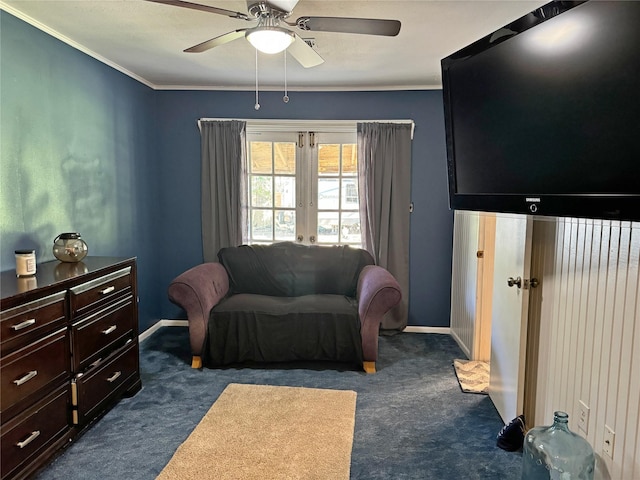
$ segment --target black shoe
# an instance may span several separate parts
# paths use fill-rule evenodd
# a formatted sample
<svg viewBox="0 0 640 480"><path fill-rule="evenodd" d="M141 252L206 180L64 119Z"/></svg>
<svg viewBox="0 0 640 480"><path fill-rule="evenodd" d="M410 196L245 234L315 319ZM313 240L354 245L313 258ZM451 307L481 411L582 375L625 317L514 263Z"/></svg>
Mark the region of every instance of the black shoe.
<svg viewBox="0 0 640 480"><path fill-rule="evenodd" d="M511 452L520 450L523 446L525 431L525 422L524 415L520 415L514 419L507 425L503 427L497 436L497 446L502 449Z"/></svg>

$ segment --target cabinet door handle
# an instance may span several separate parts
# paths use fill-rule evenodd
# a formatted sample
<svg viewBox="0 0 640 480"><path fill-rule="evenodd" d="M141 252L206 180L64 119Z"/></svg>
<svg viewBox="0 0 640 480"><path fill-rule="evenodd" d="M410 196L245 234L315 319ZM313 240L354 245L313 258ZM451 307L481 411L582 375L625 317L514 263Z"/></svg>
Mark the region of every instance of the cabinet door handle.
<svg viewBox="0 0 640 480"><path fill-rule="evenodd" d="M121 371L116 371L111 377L107 378L107 381L111 383L115 381L115 380L121 376Z"/></svg>
<svg viewBox="0 0 640 480"><path fill-rule="evenodd" d="M36 431L38 430L32 432L28 438L23 441L16 443L16 447L17 446L22 449L34 440L40 435L40 431Z"/></svg>
<svg viewBox="0 0 640 480"><path fill-rule="evenodd" d="M115 286L110 286L100 291L101 294L104 295L108 294L114 291L115 290Z"/></svg>
<svg viewBox="0 0 640 480"><path fill-rule="evenodd" d="M25 375L21 378L13 381L17 386L19 386L34 378L37 374L38 372L34 370L35 371L31 371Z"/></svg>
<svg viewBox="0 0 640 480"><path fill-rule="evenodd" d="M18 331L28 327L35 324L36 323L36 319L29 319L27 320L22 322L18 324L12 325L11 327L14 331Z"/></svg>
<svg viewBox="0 0 640 480"><path fill-rule="evenodd" d="M104 329L101 333L105 335L107 335L111 333L117 329L117 326L115 325L113 325L111 326L105 330Z"/></svg>

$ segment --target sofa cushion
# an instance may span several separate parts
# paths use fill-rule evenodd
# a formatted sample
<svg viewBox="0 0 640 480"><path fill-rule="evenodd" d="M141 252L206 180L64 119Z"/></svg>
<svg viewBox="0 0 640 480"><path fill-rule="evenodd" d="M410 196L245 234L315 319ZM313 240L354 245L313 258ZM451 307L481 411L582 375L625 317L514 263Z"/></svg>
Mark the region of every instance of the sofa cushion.
<svg viewBox="0 0 640 480"><path fill-rule="evenodd" d="M219 261L227 270L230 280L230 289L232 294L246 293L285 297L292 297L316 294L334 294L354 297L356 292L358 276L363 267L375 263L370 254L364 250L345 246L309 246L288 242L284 242L268 245L246 245L221 249L218 254Z"/></svg>
<svg viewBox="0 0 640 480"><path fill-rule="evenodd" d="M305 360L336 361L362 363L362 347L356 299L342 295L310 295L295 297L279 297L249 294L237 294L225 299L213 308L209 317L207 338L205 342L203 358L207 366L226 365L241 362L271 362Z"/></svg>

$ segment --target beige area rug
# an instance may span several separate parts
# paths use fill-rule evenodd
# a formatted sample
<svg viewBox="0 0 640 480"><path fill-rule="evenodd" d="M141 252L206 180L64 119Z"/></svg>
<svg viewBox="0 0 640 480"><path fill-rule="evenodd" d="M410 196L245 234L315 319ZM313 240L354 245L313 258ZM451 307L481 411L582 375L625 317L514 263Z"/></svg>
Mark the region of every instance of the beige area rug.
<svg viewBox="0 0 640 480"><path fill-rule="evenodd" d="M490 371L488 362L456 359L454 361L454 367L458 381L463 392L474 393L487 394L489 385L489 375Z"/></svg>
<svg viewBox="0 0 640 480"><path fill-rule="evenodd" d="M191 434L177 450L170 461L157 478L164 480L182 479L251 480L290 479L349 480L350 466L355 420L356 392L296 387L229 384Z"/></svg>

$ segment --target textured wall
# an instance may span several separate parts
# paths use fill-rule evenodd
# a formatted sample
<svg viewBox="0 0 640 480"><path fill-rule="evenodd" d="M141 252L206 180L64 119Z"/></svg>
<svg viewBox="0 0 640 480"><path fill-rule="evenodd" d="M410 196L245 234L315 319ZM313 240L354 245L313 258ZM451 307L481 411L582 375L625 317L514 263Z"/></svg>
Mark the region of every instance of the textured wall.
<svg viewBox="0 0 640 480"><path fill-rule="evenodd" d="M155 196L155 172L147 165L153 165L153 138L155 134L148 121L154 118L152 90L2 11L0 17L2 35L0 45L0 96L1 106L0 129L0 269L14 269L14 250L20 248L36 248L38 262L54 259L51 249L55 236L63 232L80 232L88 245L90 255L139 256L142 318L158 316L153 310L157 302L152 301L152 250L147 257L152 230L148 208Z"/></svg>
<svg viewBox="0 0 640 480"><path fill-rule="evenodd" d="M640 223L577 219L558 219L556 223L540 221L534 226L534 235L539 237L542 270L532 273L541 279L542 295L539 332L539 351L537 367L537 390L535 402L535 425L550 425L555 409L569 413L569 428L589 440L597 457L596 479L640 479ZM603 453L605 425L615 432L613 456L609 457ZM578 427L580 400L590 408L586 433Z"/></svg>
<svg viewBox="0 0 640 480"><path fill-rule="evenodd" d="M454 225L452 275L451 313L450 322L451 334L468 358L472 360L486 360L475 356L474 347L476 331L477 300L479 258L477 256L479 236L479 228L480 218L477 212L456 211L454 215Z"/></svg>

